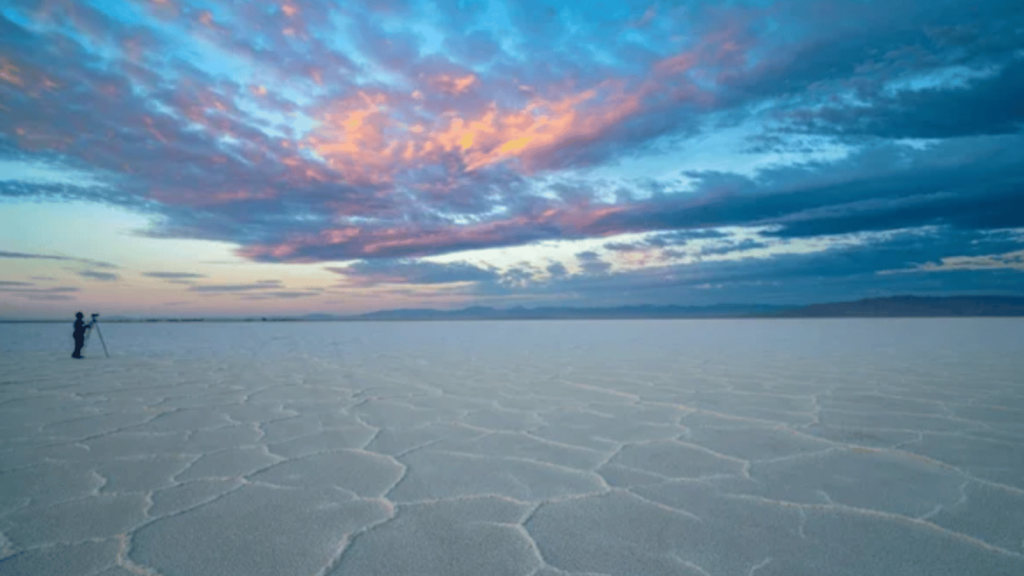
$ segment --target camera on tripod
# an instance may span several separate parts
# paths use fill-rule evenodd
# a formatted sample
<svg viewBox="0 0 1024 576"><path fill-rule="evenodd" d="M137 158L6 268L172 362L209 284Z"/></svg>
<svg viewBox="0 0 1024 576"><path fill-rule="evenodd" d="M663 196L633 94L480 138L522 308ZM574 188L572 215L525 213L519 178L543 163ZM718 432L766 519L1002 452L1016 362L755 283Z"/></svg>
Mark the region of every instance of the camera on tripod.
<svg viewBox="0 0 1024 576"><path fill-rule="evenodd" d="M87 339L92 330L94 327L99 337L104 350L105 355L109 358L109 355L102 333L98 324L98 313L92 313L91 315L92 321L89 326L90 330L85 334Z"/></svg>

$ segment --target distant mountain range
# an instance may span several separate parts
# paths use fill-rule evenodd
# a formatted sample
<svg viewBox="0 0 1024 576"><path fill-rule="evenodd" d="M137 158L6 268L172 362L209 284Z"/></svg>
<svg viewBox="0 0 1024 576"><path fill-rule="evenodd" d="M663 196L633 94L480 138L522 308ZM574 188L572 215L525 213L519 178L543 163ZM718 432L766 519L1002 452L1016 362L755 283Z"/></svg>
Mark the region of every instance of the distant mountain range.
<svg viewBox="0 0 1024 576"><path fill-rule="evenodd" d="M1024 316L1024 297L982 296L927 297L915 296L896 296L881 298L869 298L850 302L828 303L817 304L784 310L770 315L774 317L790 318L839 317L964 317L987 316Z"/></svg>
<svg viewBox="0 0 1024 576"><path fill-rule="evenodd" d="M338 315L317 313L296 317L200 318L143 318L119 316L101 317L104 322L191 322L214 321L409 321L452 320L631 319L714 318L811 318L888 317L1024 317L1024 297L990 296L956 296L946 297L894 296L853 301L794 306L743 304L721 304L709 306L662 306L646 305L594 308L552 307L499 309L479 306L457 310L407 309L387 310L355 315Z"/></svg>
<svg viewBox="0 0 1024 576"><path fill-rule="evenodd" d="M659 306L647 305L595 308L551 307L528 308L522 307L499 309L478 306L458 310L446 311L427 309L405 309L374 312L338 319L357 320L436 320L521 319L626 319L735 317L744 315L778 313L789 308L781 306L738 304L720 304L712 306Z"/></svg>
<svg viewBox="0 0 1024 576"><path fill-rule="evenodd" d="M909 296L896 296L844 302L816 304L805 306L788 306L745 304L721 304L709 306L656 306L650 305L592 308L555 307L497 309L489 307L474 307L449 311L426 309L404 309L381 311L351 316L308 315L300 319L310 320L391 321L432 320L599 319L738 318L814 318L847 317L935 317L968 316L1024 316L1024 297L984 296L929 297Z"/></svg>

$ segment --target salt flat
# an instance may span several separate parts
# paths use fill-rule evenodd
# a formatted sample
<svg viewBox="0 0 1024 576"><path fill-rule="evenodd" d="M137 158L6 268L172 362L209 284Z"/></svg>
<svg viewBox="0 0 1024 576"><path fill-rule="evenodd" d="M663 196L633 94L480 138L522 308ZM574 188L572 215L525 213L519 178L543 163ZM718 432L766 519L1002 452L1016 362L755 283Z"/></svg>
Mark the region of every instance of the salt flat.
<svg viewBox="0 0 1024 576"><path fill-rule="evenodd" d="M885 574L1024 575L1024 321L1009 319L900 320L779 320L378 323L101 324L112 358L92 340L82 362L68 358L70 325L0 325L0 575L191 576L383 575L623 575L764 576Z"/></svg>

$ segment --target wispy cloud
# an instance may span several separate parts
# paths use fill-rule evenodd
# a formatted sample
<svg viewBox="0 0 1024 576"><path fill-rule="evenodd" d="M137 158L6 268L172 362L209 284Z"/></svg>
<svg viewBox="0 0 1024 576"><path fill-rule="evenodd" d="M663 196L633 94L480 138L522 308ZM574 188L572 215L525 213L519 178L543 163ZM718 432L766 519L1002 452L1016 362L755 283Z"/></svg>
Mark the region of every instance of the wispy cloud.
<svg viewBox="0 0 1024 576"><path fill-rule="evenodd" d="M117 274L106 272L91 270L78 271L78 274L83 277L109 282L118 280L120 278Z"/></svg>
<svg viewBox="0 0 1024 576"><path fill-rule="evenodd" d="M142 275L148 277L172 280L188 280L208 277L204 274L176 272L165 272L157 271L155 272L143 272Z"/></svg>
<svg viewBox="0 0 1024 576"><path fill-rule="evenodd" d="M484 268L466 262L440 263L427 261L395 260L373 260L371 261L361 261L344 268L328 267L327 270L343 275L351 282L357 285L370 286L380 284L440 284L494 280L500 276L496 270Z"/></svg>
<svg viewBox="0 0 1024 576"><path fill-rule="evenodd" d="M256 293L249 293L242 296L243 299L252 300L276 300L280 299L285 300L315 297L323 294L323 290L308 290L290 291L286 290L276 291L263 291Z"/></svg>
<svg viewBox="0 0 1024 576"><path fill-rule="evenodd" d="M884 270L877 273L882 274L908 273L923 272L943 272L985 270L1014 270L1024 272L1024 249L1002 254L993 254L977 256L951 256L941 258L938 263L927 262L908 268L900 270Z"/></svg>
<svg viewBox="0 0 1024 576"><path fill-rule="evenodd" d="M80 288L71 286L63 286L42 288L5 285L0 285L0 293L5 293L17 297L32 300L44 301L49 300L55 301L62 300L75 300L73 293L80 291Z"/></svg>
<svg viewBox="0 0 1024 576"><path fill-rule="evenodd" d="M67 256L25 253L6 251L0 251L0 258L19 259L36 259L75 262L80 263L99 268L119 268L116 265L105 262L81 258ZM44 276L42 279L51 279Z"/></svg>
<svg viewBox="0 0 1024 576"><path fill-rule="evenodd" d="M271 290L283 287L279 280L266 280L254 283L246 284L220 284L192 285L187 289L190 291L208 293L227 293L256 291Z"/></svg>

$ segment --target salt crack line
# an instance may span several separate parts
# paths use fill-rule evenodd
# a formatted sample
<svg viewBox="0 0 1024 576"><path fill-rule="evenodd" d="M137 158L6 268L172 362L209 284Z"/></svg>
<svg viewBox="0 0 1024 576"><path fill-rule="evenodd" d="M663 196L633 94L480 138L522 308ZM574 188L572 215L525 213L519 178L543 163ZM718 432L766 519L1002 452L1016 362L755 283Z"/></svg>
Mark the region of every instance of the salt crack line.
<svg viewBox="0 0 1024 576"><path fill-rule="evenodd" d="M527 463L539 466L539 467L553 469L565 473L588 477L594 476L602 482L604 482L603 478L594 470L576 468L554 463L522 456L502 455L481 454L451 450L433 450L432 453L456 456L477 460L481 459L494 461L495 460Z"/></svg>
<svg viewBox="0 0 1024 576"><path fill-rule="evenodd" d="M131 546L130 535L127 533L116 536L119 542L119 546L116 558L116 565L134 574L141 576L161 576L158 572L146 566L137 564L129 558L129 554Z"/></svg>
<svg viewBox="0 0 1024 576"><path fill-rule="evenodd" d="M677 508L658 502L651 500L628 489L613 489L612 493L624 493L629 495L658 508L675 514L681 515L692 520L700 522L704 522L704 519L697 515L685 510Z"/></svg>
<svg viewBox="0 0 1024 576"><path fill-rule="evenodd" d="M792 461L818 457L838 452L844 451L845 448L838 446L834 446L825 449L806 452L800 452L785 456L767 459L754 459L750 461L760 465L769 464L773 464Z"/></svg>
<svg viewBox="0 0 1024 576"><path fill-rule="evenodd" d="M1016 558L1024 557L1024 554L1005 549L988 543L969 535L951 530L927 521L899 514L850 506L838 503L822 504L811 504L777 500L759 496L739 494L723 494L724 497L758 502L781 507L846 513L909 523L924 528L943 534L988 551Z"/></svg>
<svg viewBox="0 0 1024 576"><path fill-rule="evenodd" d="M315 576L326 576L337 568L342 565L345 556L352 548L360 536L366 534L375 529L391 522L398 517L398 506L385 498L379 498L388 505L389 516L377 522L372 523L350 534L345 534L339 544L339 548L321 571L317 572Z"/></svg>
<svg viewBox="0 0 1024 576"><path fill-rule="evenodd" d="M750 568L746 576L754 576L757 571L771 563L774 559L771 557L767 557L761 562L755 565Z"/></svg>
<svg viewBox="0 0 1024 576"><path fill-rule="evenodd" d="M687 568L692 570L696 572L701 576L713 576L705 570L700 566L690 561L684 559L674 552L673 552L668 555L674 559Z"/></svg>
<svg viewBox="0 0 1024 576"><path fill-rule="evenodd" d="M403 501L399 503L393 503L385 498L379 498L395 506L406 508L421 506L433 506L450 503L459 503L470 502L480 500L498 500L508 502L518 506L533 508L540 505L529 501L520 500L503 494L495 493L479 493L467 495L438 498L428 498L413 500Z"/></svg>
<svg viewBox="0 0 1024 576"><path fill-rule="evenodd" d="M342 558L346 550L349 546L351 542L349 534L345 533L340 541L337 549L322 569L315 573L314 576L326 576L340 566Z"/></svg>

